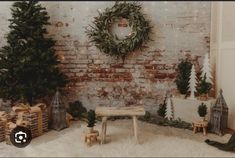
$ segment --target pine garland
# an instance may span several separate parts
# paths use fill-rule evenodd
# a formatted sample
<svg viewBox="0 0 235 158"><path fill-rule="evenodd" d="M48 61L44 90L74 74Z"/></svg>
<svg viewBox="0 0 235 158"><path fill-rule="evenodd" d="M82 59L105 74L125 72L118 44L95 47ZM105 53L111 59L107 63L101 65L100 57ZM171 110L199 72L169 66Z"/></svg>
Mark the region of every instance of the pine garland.
<svg viewBox="0 0 235 158"><path fill-rule="evenodd" d="M136 3L116 2L114 6L110 8L106 8L104 12L99 14L99 16L94 18L93 26L90 25L90 29L87 29L86 33L91 40L91 42L94 42L96 47L101 51L109 55L113 55L119 58L120 57L125 58L128 53L132 52L136 49L140 49L142 45L150 40L149 34L151 30L150 22L144 18L144 16L141 12L141 5ZM132 33L124 39L120 40L117 36L112 34L109 30L114 21L120 18L126 18L129 22L129 26L132 27Z"/></svg>
<svg viewBox="0 0 235 158"><path fill-rule="evenodd" d="M168 126L176 128L187 129L192 130L192 126L191 123L186 122L182 120L179 118L178 118L174 120L170 120L160 117L155 116L157 115L153 115L148 112L146 112L146 115L142 117L139 117L139 120L153 124L155 124L161 126Z"/></svg>

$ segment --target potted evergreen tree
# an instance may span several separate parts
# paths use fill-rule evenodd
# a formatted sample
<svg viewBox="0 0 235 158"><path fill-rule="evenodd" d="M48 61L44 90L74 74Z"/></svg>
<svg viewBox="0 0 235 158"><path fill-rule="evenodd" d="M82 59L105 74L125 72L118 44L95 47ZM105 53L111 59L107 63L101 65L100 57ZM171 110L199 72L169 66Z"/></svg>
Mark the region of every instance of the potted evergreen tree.
<svg viewBox="0 0 235 158"><path fill-rule="evenodd" d="M207 113L207 106L203 103L201 103L198 107L198 113L199 115L202 119L202 121L205 121L205 117Z"/></svg>
<svg viewBox="0 0 235 158"><path fill-rule="evenodd" d="M205 73L204 76L200 81L198 86L197 91L199 94L200 95L199 99L202 100L206 100L208 99L208 95L212 87L212 84L206 81L207 79L207 77Z"/></svg>
<svg viewBox="0 0 235 158"><path fill-rule="evenodd" d="M92 133L94 131L93 127L95 126L96 120L96 115L94 110L89 110L87 117L88 125L87 126L88 128L90 133Z"/></svg>

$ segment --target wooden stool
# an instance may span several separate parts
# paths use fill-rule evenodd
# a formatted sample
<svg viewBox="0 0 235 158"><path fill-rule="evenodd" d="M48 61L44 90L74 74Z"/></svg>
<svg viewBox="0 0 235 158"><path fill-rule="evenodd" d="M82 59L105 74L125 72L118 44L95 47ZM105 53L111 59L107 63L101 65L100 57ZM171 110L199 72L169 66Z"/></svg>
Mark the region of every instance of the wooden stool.
<svg viewBox="0 0 235 158"><path fill-rule="evenodd" d="M99 136L99 132L97 131L95 131L91 133L87 133L85 136L85 144L86 142L88 146L91 146L93 143L98 142L97 136L98 137Z"/></svg>
<svg viewBox="0 0 235 158"><path fill-rule="evenodd" d="M203 135L206 135L207 133L208 121L196 121L192 123L193 128L193 132L196 133L198 130L199 132L202 127L203 131Z"/></svg>
<svg viewBox="0 0 235 158"><path fill-rule="evenodd" d="M103 107L99 106L98 108L97 106L95 112L97 116L101 116L102 117L101 140L101 144L104 144L105 142L107 127L107 121L108 117L119 116L128 116L132 117L133 121L134 136L137 143L139 143L138 138L138 134L137 117L139 116L143 116L145 115L145 111L144 107L140 106L122 107L124 106L114 107Z"/></svg>

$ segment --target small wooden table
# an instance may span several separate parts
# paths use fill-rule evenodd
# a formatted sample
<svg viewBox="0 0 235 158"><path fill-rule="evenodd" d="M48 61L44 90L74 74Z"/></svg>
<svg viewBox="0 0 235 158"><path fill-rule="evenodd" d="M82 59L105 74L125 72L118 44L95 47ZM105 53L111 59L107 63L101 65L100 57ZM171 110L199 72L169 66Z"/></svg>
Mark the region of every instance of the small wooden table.
<svg viewBox="0 0 235 158"><path fill-rule="evenodd" d="M99 132L97 131L95 131L91 133L87 133L85 136L85 144L86 142L88 146L89 146L93 145L91 144L98 141L97 137L99 136Z"/></svg>
<svg viewBox="0 0 235 158"><path fill-rule="evenodd" d="M206 135L207 133L208 121L194 121L192 124L193 128L193 132L196 133L198 129L199 131L201 127L202 129L203 127L203 135Z"/></svg>
<svg viewBox="0 0 235 158"><path fill-rule="evenodd" d="M101 116L102 117L102 121L101 138L101 143L102 145L105 141L106 132L107 128L107 119L108 117L117 116L131 116L133 120L134 134L136 140L138 143L137 124L137 116L141 116L145 115L145 111L143 107L139 106L134 106L136 107L96 107L96 108L95 112L97 116Z"/></svg>

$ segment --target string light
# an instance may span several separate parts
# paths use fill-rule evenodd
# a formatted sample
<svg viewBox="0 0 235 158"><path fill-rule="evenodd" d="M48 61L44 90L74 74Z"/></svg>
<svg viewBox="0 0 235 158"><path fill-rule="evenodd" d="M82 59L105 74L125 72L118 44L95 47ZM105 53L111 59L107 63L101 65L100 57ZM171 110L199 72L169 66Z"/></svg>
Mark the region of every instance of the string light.
<svg viewBox="0 0 235 158"><path fill-rule="evenodd" d="M60 61L64 61L65 59L64 55L60 55L59 57Z"/></svg>

